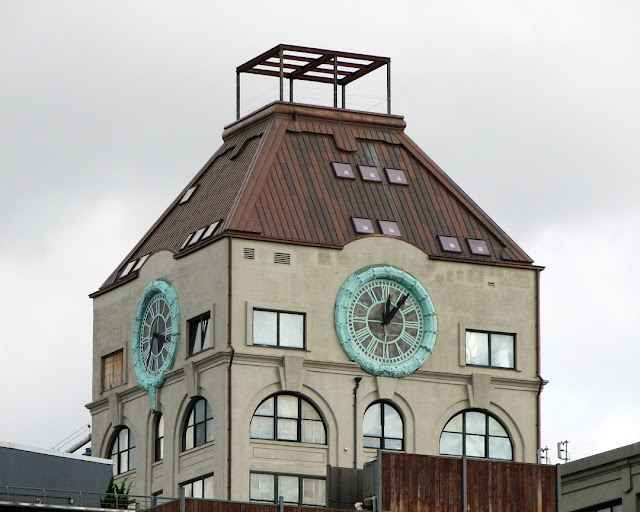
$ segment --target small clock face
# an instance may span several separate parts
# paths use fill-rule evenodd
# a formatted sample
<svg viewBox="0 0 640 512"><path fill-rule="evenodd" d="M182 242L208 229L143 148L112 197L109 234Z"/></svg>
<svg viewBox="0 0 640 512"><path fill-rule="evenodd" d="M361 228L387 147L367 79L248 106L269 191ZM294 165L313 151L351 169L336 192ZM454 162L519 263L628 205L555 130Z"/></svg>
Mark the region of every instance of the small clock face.
<svg viewBox="0 0 640 512"><path fill-rule="evenodd" d="M411 374L425 362L434 347L437 327L435 310L428 294L419 281L400 269L389 266L371 266L360 270L350 277L341 288L336 299L335 319L338 336L343 347L351 359L359 364L368 373L381 376L400 377Z"/></svg>
<svg viewBox="0 0 640 512"><path fill-rule="evenodd" d="M168 361L173 348L173 342L172 337L173 331L171 313L166 297L162 294L156 294L149 303L144 314L142 325L140 341L140 348L142 355L142 363L148 374L153 376L157 375L165 369L165 365Z"/></svg>

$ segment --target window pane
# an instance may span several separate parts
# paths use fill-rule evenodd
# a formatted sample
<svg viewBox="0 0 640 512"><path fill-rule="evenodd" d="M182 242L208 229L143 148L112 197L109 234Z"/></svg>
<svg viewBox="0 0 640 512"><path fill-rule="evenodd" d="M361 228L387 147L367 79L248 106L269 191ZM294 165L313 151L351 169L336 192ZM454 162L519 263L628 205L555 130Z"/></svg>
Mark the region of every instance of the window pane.
<svg viewBox="0 0 640 512"><path fill-rule="evenodd" d="M298 477L288 476L278 476L278 497L283 496L285 502L292 503L299 503L299 481Z"/></svg>
<svg viewBox="0 0 640 512"><path fill-rule="evenodd" d="M385 449L394 450L402 450L402 440L400 439L385 439L384 443L384 447Z"/></svg>
<svg viewBox="0 0 640 512"><path fill-rule="evenodd" d="M298 418L298 399L296 396L288 395L280 395L276 397L278 401L277 405L278 409L277 414L279 418Z"/></svg>
<svg viewBox="0 0 640 512"><path fill-rule="evenodd" d="M157 426L158 424L157 432L157 436L160 437L164 437L164 418L161 414L158 419L158 421Z"/></svg>
<svg viewBox="0 0 640 512"><path fill-rule="evenodd" d="M363 443L364 447L369 448L380 448L381 437L368 437L364 436Z"/></svg>
<svg viewBox="0 0 640 512"><path fill-rule="evenodd" d="M213 476L210 476L204 479L204 493L203 497L207 499L213 499L214 497Z"/></svg>
<svg viewBox="0 0 640 512"><path fill-rule="evenodd" d="M462 455L462 434L444 432L441 436L440 441L440 454L447 455Z"/></svg>
<svg viewBox="0 0 640 512"><path fill-rule="evenodd" d="M297 441L297 427L298 421L294 419L278 419L278 427L277 436L279 440L290 440Z"/></svg>
<svg viewBox="0 0 640 512"><path fill-rule="evenodd" d="M250 500L275 502L274 489L274 475L261 474L251 473L250 478Z"/></svg>
<svg viewBox="0 0 640 512"><path fill-rule="evenodd" d="M466 363L469 364L489 366L488 347L488 333L466 332Z"/></svg>
<svg viewBox="0 0 640 512"><path fill-rule="evenodd" d="M189 450L189 449L193 448L194 444L193 443L194 435L194 431L193 433L194 427L192 426L188 426L185 432L185 450Z"/></svg>
<svg viewBox="0 0 640 512"><path fill-rule="evenodd" d="M211 340L212 338L210 324L210 319L206 319L202 321L201 330L204 330L204 337L202 345L203 350L211 347L212 345Z"/></svg>
<svg viewBox="0 0 640 512"><path fill-rule="evenodd" d="M462 428L462 422L463 414L459 414L451 419L447 424L444 429L444 431L449 432L457 432L462 433L463 429Z"/></svg>
<svg viewBox="0 0 640 512"><path fill-rule="evenodd" d="M274 346L277 345L277 313L273 312L253 310L253 343L258 344Z"/></svg>
<svg viewBox="0 0 640 512"><path fill-rule="evenodd" d="M491 362L492 366L508 368L514 368L514 338L512 335L492 334L491 339Z"/></svg>
<svg viewBox="0 0 640 512"><path fill-rule="evenodd" d="M309 403L301 399L302 419L308 419L319 420L321 419L318 413L313 406Z"/></svg>
<svg viewBox="0 0 640 512"><path fill-rule="evenodd" d="M265 417L254 416L251 422L251 438L258 439L274 439L273 428L273 418Z"/></svg>
<svg viewBox="0 0 640 512"><path fill-rule="evenodd" d="M321 421L303 420L302 423L302 437L301 441L308 443L325 444L325 435L324 426Z"/></svg>
<svg viewBox="0 0 640 512"><path fill-rule="evenodd" d="M302 503L306 505L312 505L325 506L326 502L326 484L325 480L307 478L303 478L303 499Z"/></svg>
<svg viewBox="0 0 640 512"><path fill-rule="evenodd" d="M126 428L122 428L119 433L118 435L119 439L119 445L120 451L125 450L127 449L129 445L128 440L128 434L129 430Z"/></svg>
<svg viewBox="0 0 640 512"><path fill-rule="evenodd" d="M274 416L274 398L272 397L262 403L258 408L254 414L265 416Z"/></svg>
<svg viewBox="0 0 640 512"><path fill-rule="evenodd" d="M399 438L399 439L403 437L403 427L402 420L398 412L391 406L387 404L384 404L384 421L384 436L387 437Z"/></svg>
<svg viewBox="0 0 640 512"><path fill-rule="evenodd" d="M193 487L191 483L189 483L182 486L185 492L185 497L192 497L192 487Z"/></svg>
<svg viewBox="0 0 640 512"><path fill-rule="evenodd" d="M472 411L465 413L466 419L466 434L486 434L486 415L482 413Z"/></svg>
<svg viewBox="0 0 640 512"><path fill-rule="evenodd" d="M208 419L206 422L206 428L205 426L206 434L206 441L204 442L210 442L214 440L214 426L213 419Z"/></svg>
<svg viewBox="0 0 640 512"><path fill-rule="evenodd" d="M300 314L294 314L280 313L280 346L286 347L303 348L304 346L304 316Z"/></svg>
<svg viewBox="0 0 640 512"><path fill-rule="evenodd" d="M500 437L489 437L489 452L488 457L496 459L512 460L512 450L510 442L508 438Z"/></svg>
<svg viewBox="0 0 640 512"><path fill-rule="evenodd" d="M192 481L193 489L193 497L200 498L204 497L203 496L203 481L201 480L197 480L193 482Z"/></svg>
<svg viewBox="0 0 640 512"><path fill-rule="evenodd" d="M203 423L198 423L195 427L195 446L199 446L205 443L205 424Z"/></svg>
<svg viewBox="0 0 640 512"><path fill-rule="evenodd" d="M614 505L611 510L611 512L623 512L622 505L620 504L616 505Z"/></svg>
<svg viewBox="0 0 640 512"><path fill-rule="evenodd" d="M205 400L201 399L198 399L195 404L194 410L195 414L195 422L198 423L203 422L205 418Z"/></svg>
<svg viewBox="0 0 640 512"><path fill-rule="evenodd" d="M493 417L489 417L489 434L495 436L508 437L507 433L500 423Z"/></svg>
<svg viewBox="0 0 640 512"><path fill-rule="evenodd" d="M363 424L363 434L366 436L374 436L378 437L382 436L381 413L381 404L377 403L369 407L365 413Z"/></svg>
<svg viewBox="0 0 640 512"><path fill-rule="evenodd" d="M201 340L201 322L193 322L192 327L193 330L192 335L192 353L196 353L202 351Z"/></svg>
<svg viewBox="0 0 640 512"><path fill-rule="evenodd" d="M466 435L466 455L473 457L485 457L485 436L479 435Z"/></svg>

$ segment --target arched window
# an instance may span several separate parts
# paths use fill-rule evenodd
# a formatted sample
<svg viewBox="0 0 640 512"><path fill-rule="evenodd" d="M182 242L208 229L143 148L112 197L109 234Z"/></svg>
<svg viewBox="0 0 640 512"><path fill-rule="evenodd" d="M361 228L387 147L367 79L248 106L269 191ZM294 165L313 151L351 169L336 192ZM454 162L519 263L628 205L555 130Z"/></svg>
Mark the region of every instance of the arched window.
<svg viewBox="0 0 640 512"><path fill-rule="evenodd" d="M470 457L476 457L509 460L513 459L512 443L505 428L497 419L485 412L477 410L467 410L457 414L445 425L440 440L440 455L466 455Z"/></svg>
<svg viewBox="0 0 640 512"><path fill-rule="evenodd" d="M370 405L365 412L363 423L363 446L369 448L377 448L391 450L404 450L404 429L402 417L396 408L391 403L384 401L378 401Z"/></svg>
<svg viewBox="0 0 640 512"><path fill-rule="evenodd" d="M129 428L123 426L119 428L112 441L109 453L110 459L114 462L113 469L113 474L116 475L132 470L136 468L136 447L134 437Z"/></svg>
<svg viewBox="0 0 640 512"><path fill-rule="evenodd" d="M297 395L287 394L277 394L269 397L262 402L255 411L251 423L250 434L252 439L263 439L322 444L326 444L326 431L324 423L319 413L311 403Z"/></svg>
<svg viewBox="0 0 640 512"><path fill-rule="evenodd" d="M164 416L160 413L156 414L154 429L154 461L159 461L163 459L164 447Z"/></svg>
<svg viewBox="0 0 640 512"><path fill-rule="evenodd" d="M212 412L209 404L206 399L200 397L193 402L189 410L183 433L183 450L187 450L204 444L213 441L214 437L214 426Z"/></svg>

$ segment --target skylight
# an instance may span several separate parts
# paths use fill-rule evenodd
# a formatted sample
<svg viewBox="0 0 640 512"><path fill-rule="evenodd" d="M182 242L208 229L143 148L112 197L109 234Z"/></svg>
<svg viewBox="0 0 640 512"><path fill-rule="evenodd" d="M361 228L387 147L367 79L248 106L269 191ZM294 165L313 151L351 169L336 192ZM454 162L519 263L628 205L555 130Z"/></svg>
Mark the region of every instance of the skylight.
<svg viewBox="0 0 640 512"><path fill-rule="evenodd" d="M197 185L195 185L187 190L182 197L179 202L179 204L187 203L195 191L197 187Z"/></svg>
<svg viewBox="0 0 640 512"><path fill-rule="evenodd" d="M193 235L193 233L189 233L187 237L181 246L180 249L181 250L185 248Z"/></svg>
<svg viewBox="0 0 640 512"><path fill-rule="evenodd" d="M121 278L124 277L130 273L134 266L137 260L133 260L126 265L120 276Z"/></svg>
<svg viewBox="0 0 640 512"><path fill-rule="evenodd" d="M378 182L382 182L377 168L370 166L358 165L359 171L363 180L367 181Z"/></svg>
<svg viewBox="0 0 640 512"><path fill-rule="evenodd" d="M448 252L463 253L459 242L456 237L444 236L438 236L441 246L444 251Z"/></svg>
<svg viewBox="0 0 640 512"><path fill-rule="evenodd" d="M207 227L206 226L200 228L196 231L191 239L188 243L189 246L196 244L201 238Z"/></svg>
<svg viewBox="0 0 640 512"><path fill-rule="evenodd" d="M397 223L392 221L387 221L379 220L379 225L381 230L383 234L387 235L396 236L401 236L401 234Z"/></svg>
<svg viewBox="0 0 640 512"><path fill-rule="evenodd" d="M341 178L352 179L356 179L354 174L351 165L347 163L332 162L332 164L336 177Z"/></svg>
<svg viewBox="0 0 640 512"><path fill-rule="evenodd" d="M490 253L487 244L485 240L477 239L467 239L468 244L472 254L487 256L490 256Z"/></svg>
<svg viewBox="0 0 640 512"><path fill-rule="evenodd" d="M209 226L204 234L202 238L205 239L209 237L214 233L220 222L221 221L217 221L209 225Z"/></svg>
<svg viewBox="0 0 640 512"><path fill-rule="evenodd" d="M142 267L149 257L150 255L150 253L148 253L140 258L140 259L133 269L133 271L138 271Z"/></svg>
<svg viewBox="0 0 640 512"><path fill-rule="evenodd" d="M391 169L387 168L386 171L389 182L393 184L408 185L407 179L404 170L396 169Z"/></svg>
<svg viewBox="0 0 640 512"><path fill-rule="evenodd" d="M355 229L357 233L370 234L374 233L373 225L370 219L360 218L353 217L352 220L354 224Z"/></svg>

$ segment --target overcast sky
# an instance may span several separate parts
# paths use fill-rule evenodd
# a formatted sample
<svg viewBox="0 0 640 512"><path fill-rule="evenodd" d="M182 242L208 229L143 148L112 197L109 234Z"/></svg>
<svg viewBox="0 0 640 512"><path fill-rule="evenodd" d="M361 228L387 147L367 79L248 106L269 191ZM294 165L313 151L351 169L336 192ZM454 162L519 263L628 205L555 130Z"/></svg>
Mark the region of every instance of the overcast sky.
<svg viewBox="0 0 640 512"><path fill-rule="evenodd" d="M568 439L572 459L639 441L640 408L638 404L640 280L636 263L640 250L640 152L638 147L640 115L640 2L618 0L390 1L257 2L135 1L54 1L0 0L0 261L3 289L0 299L3 340L0 344L1 441L50 448L91 420L84 406L91 398L92 303L88 299L221 143L222 127L235 119L235 67L277 44L284 43L391 57L393 113L405 115L408 134L545 270L542 274L542 376L550 382L542 394L543 445L550 445L554 463L556 442ZM276 98L276 79L249 77L242 109L246 113ZM348 107L381 110L384 106L384 71L368 81L359 96L347 96ZM300 87L299 101L331 100L330 91Z"/></svg>

